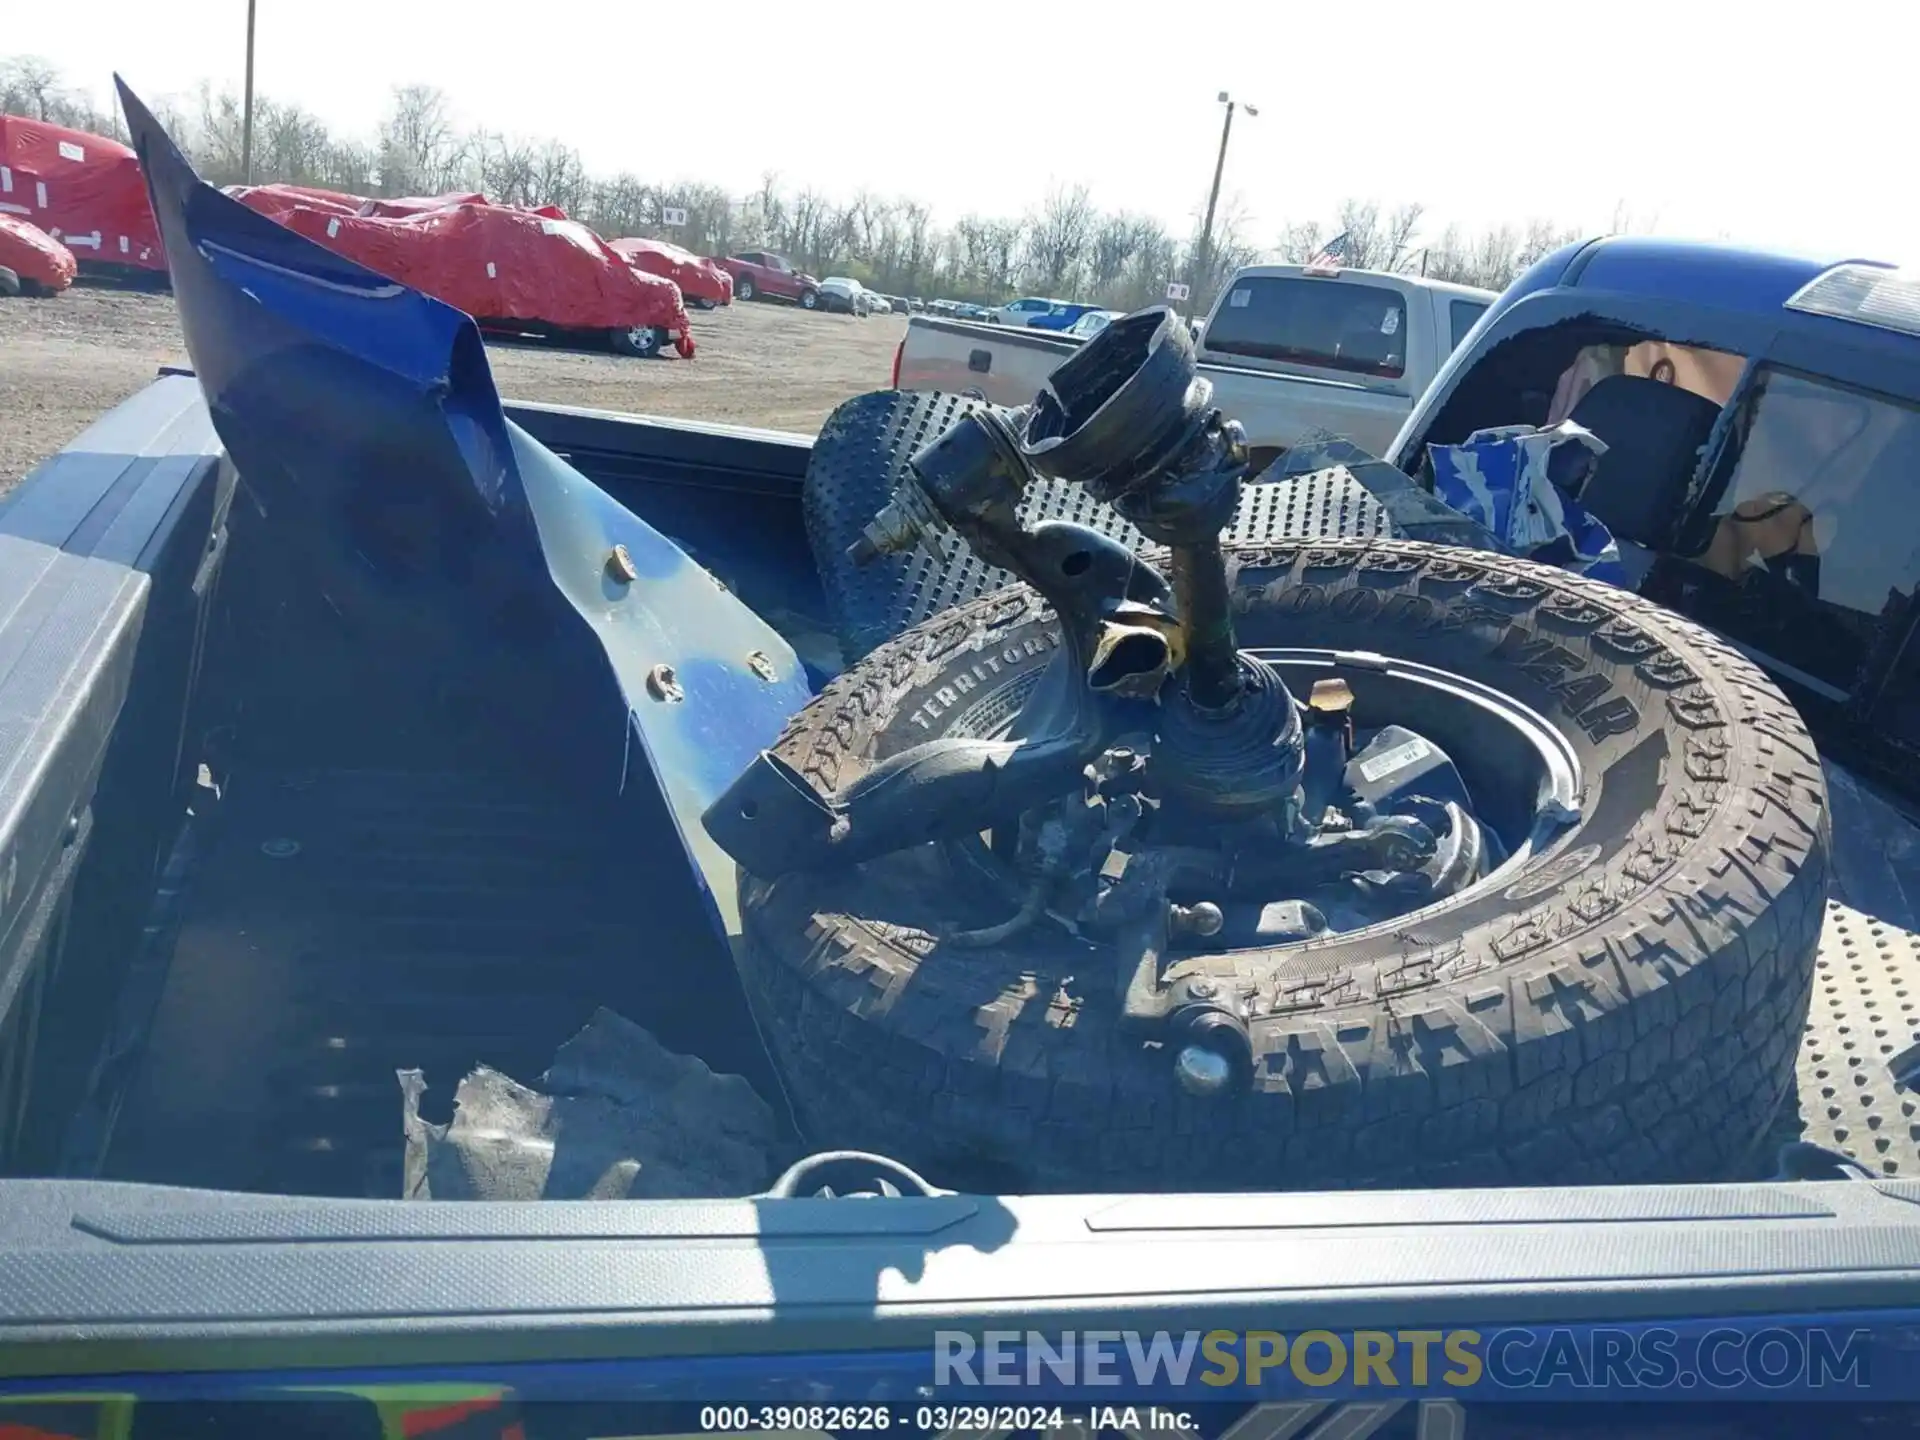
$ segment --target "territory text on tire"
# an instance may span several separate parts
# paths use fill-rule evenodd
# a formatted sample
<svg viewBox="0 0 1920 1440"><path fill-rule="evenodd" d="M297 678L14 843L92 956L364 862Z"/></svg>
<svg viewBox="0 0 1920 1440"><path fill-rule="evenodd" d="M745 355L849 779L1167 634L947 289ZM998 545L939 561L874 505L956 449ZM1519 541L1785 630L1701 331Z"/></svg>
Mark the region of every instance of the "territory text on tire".
<svg viewBox="0 0 1920 1440"><path fill-rule="evenodd" d="M954 846L928 844L849 867L743 879L743 977L813 1144L886 1153L935 1179L983 1160L1040 1189L1098 1190L1590 1183L1720 1178L1741 1171L1792 1081L1827 890L1829 826L1820 761L1796 713L1761 671L1710 634L1626 592L1526 562L1402 542L1339 542L1228 551L1238 644L1303 672L1345 680L1363 727L1419 708L1419 728L1448 751L1493 829L1530 786L1485 737L1499 703L1536 720L1578 773L1578 789L1550 843L1511 859L1478 885L1395 923L1250 948L1180 950L1173 963L1244 996L1253 1057L1251 1083L1227 1093L1189 1094L1174 1083L1167 1055L1119 1028L1110 953L1048 917L999 941L979 941L1017 905ZM1058 621L1031 590L1016 586L948 611L884 645L846 672L791 723L775 752L829 796L890 755L943 735L984 734L1017 709L1060 643Z"/></svg>

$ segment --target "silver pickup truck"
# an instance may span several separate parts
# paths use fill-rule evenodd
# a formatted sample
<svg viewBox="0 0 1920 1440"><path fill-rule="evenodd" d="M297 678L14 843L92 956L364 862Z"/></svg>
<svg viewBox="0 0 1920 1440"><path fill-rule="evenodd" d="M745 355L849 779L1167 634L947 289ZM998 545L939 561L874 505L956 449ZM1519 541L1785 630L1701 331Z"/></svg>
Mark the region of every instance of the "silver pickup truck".
<svg viewBox="0 0 1920 1440"><path fill-rule="evenodd" d="M1203 374L1213 382L1215 403L1241 420L1254 447L1278 452L1314 430L1332 431L1377 454L1386 448L1441 365L1495 297L1489 292L1405 275L1290 265L1242 268L1223 290L1203 329L1198 353ZM1082 341L1062 334L914 315L896 356L894 383L900 389L974 393L996 404L1025 404Z"/></svg>

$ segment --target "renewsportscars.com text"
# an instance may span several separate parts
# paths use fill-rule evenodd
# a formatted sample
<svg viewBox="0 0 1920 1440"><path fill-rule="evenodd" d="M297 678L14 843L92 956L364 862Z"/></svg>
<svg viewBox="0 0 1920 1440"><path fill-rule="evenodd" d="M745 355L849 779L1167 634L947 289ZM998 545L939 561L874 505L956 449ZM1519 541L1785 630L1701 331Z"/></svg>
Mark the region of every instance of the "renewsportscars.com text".
<svg viewBox="0 0 1920 1440"><path fill-rule="evenodd" d="M1117 1388L1202 1394L1208 1389L1439 1389L1442 1393L1475 1390L1689 1390L1866 1388L1871 1382L1870 1332L1816 1327L1730 1326L1689 1333L1658 1327L1511 1327L1494 1330L1218 1331L942 1331L935 1336L933 1376L935 1387Z"/></svg>

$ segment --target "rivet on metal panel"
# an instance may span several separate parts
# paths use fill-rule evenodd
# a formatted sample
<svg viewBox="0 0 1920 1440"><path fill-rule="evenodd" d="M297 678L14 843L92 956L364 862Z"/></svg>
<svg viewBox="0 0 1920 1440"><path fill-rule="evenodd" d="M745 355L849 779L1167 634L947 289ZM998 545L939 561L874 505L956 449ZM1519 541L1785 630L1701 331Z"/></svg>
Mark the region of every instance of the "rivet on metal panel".
<svg viewBox="0 0 1920 1440"><path fill-rule="evenodd" d="M747 659L748 668L761 680L771 683L777 678L777 673L771 660L762 652L756 650L748 654Z"/></svg>
<svg viewBox="0 0 1920 1440"><path fill-rule="evenodd" d="M638 572L625 544L615 544L606 561L606 569L614 578L622 583L632 583L638 578Z"/></svg>
<svg viewBox="0 0 1920 1440"><path fill-rule="evenodd" d="M649 672L646 683L649 693L657 700L673 703L683 702L686 693L679 683L672 665L658 664Z"/></svg>

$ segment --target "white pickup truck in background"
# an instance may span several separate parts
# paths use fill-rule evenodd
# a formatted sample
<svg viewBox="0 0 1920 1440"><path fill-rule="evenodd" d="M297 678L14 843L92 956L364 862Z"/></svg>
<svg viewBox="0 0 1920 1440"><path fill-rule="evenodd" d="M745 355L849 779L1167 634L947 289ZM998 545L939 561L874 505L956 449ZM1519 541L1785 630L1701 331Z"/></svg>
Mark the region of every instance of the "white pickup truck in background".
<svg viewBox="0 0 1920 1440"><path fill-rule="evenodd" d="M1224 287L1202 330L1198 351L1201 373L1214 383L1213 403L1244 425L1252 447L1277 453L1313 431L1331 431L1378 455L1384 451L1439 368L1496 296L1491 292L1399 274L1270 264L1244 268ZM996 404L1030 403L1054 368L1084 342L1062 334L914 315L895 358L895 387L974 394Z"/></svg>

